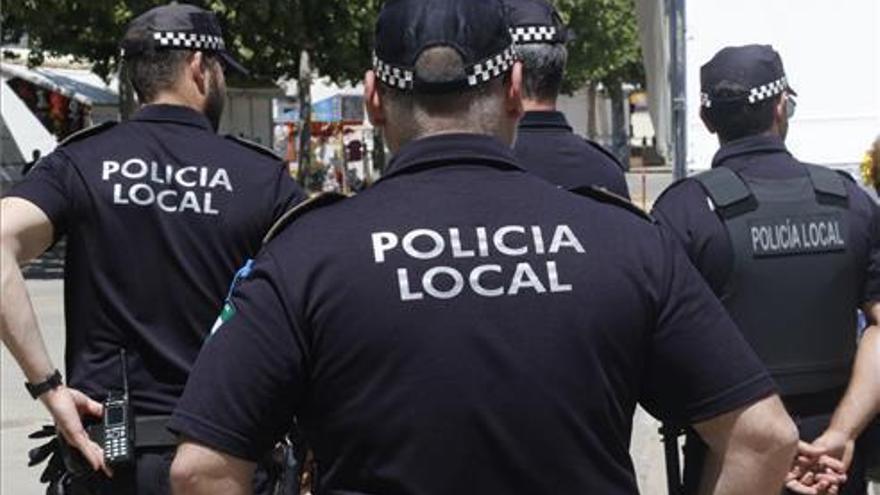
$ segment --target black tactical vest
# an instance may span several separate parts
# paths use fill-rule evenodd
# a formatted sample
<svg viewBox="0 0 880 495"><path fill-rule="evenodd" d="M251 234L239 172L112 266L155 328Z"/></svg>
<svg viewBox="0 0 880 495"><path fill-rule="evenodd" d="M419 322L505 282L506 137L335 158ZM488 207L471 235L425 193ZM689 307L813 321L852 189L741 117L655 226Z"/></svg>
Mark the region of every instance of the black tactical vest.
<svg viewBox="0 0 880 495"><path fill-rule="evenodd" d="M782 396L819 392L843 386L847 383L856 345L857 269L848 233L848 197L843 177L832 171L821 167L806 165L809 176L783 180L773 180L742 177L728 168L719 167L696 177L707 192L726 227L734 253L734 263L729 277L719 297L745 336L768 368L779 385Z"/></svg>

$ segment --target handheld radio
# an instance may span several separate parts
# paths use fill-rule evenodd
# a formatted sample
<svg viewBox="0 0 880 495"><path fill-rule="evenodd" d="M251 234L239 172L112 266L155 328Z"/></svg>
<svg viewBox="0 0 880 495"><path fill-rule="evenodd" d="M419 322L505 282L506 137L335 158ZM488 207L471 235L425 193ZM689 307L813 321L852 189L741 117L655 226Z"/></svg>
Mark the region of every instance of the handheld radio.
<svg viewBox="0 0 880 495"><path fill-rule="evenodd" d="M102 445L104 453L104 460L110 466L118 466L131 463L134 459L134 419L129 397L126 354L124 348L120 352L123 386L123 392L110 392L103 404L104 410L103 424L104 432Z"/></svg>

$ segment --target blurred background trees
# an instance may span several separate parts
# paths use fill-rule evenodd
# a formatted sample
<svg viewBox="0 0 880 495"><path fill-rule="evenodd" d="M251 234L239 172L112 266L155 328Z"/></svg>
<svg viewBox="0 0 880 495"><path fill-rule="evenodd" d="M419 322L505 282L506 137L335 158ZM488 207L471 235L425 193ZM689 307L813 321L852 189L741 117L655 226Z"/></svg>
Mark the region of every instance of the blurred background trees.
<svg viewBox="0 0 880 495"><path fill-rule="evenodd" d="M254 79L233 80L236 85L246 86L255 80L272 81L286 79L298 81L301 118L309 123L311 106L310 89L312 75L319 74L341 84L358 82L371 62L373 26L382 0L188 0L193 4L215 11L224 29L229 49L251 72ZM5 3L1 17L3 42L18 40L27 35L29 53L27 63L32 66L40 65L47 55L65 55L91 63L95 73L107 81L120 67L118 44L129 21L139 13L166 2L159 0L20 0ZM555 0L556 4L574 34L570 47L570 61L565 86L567 93L586 87L589 110L588 135L596 136L596 91L602 87L613 100L613 127L625 126L623 115L624 83L640 86L644 79L633 0ZM123 83L120 87L121 113L124 119L135 108L131 91ZM309 136L300 136L301 145L308 147ZM308 160L310 152L301 154Z"/></svg>

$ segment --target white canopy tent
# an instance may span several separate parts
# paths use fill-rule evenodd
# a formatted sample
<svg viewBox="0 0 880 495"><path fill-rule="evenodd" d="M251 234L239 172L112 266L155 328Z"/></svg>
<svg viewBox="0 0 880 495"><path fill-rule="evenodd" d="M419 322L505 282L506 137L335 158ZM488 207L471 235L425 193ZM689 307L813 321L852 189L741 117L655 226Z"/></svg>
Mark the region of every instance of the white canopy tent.
<svg viewBox="0 0 880 495"><path fill-rule="evenodd" d="M33 151L38 150L43 155L50 153L57 144L57 138L44 126L27 105L9 86L8 81L14 79L21 79L45 90L59 93L91 109L89 114L91 122L87 125L117 119L117 107L116 80L107 85L101 78L87 70L42 67L34 68L4 62L0 64L0 91L0 115L2 138L2 165L22 164L31 160Z"/></svg>
<svg viewBox="0 0 880 495"><path fill-rule="evenodd" d="M9 86L6 77L1 77L0 82L0 133L2 137L2 164L23 163L30 160L34 150L38 151L43 155L50 153L57 144L57 139L48 131L27 106Z"/></svg>

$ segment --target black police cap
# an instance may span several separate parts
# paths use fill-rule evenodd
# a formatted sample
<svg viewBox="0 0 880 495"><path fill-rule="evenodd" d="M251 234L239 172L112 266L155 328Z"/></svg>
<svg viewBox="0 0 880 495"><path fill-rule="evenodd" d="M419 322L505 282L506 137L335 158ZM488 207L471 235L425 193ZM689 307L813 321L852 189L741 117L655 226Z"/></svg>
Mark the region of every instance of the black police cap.
<svg viewBox="0 0 880 495"><path fill-rule="evenodd" d="M512 68L516 60L505 11L500 0L390 0L385 3L377 21L375 40L374 68L378 79L388 86L403 91L413 91L423 93L447 93L479 86L505 74ZM428 81L419 76L414 65L425 50L436 47L449 47L458 52L464 62L465 74L459 78L447 81Z"/></svg>
<svg viewBox="0 0 880 495"><path fill-rule="evenodd" d="M130 22L121 45L123 57L127 58L158 50L171 49L181 49L216 53L228 67L246 75L249 72L228 53L219 22L214 13L189 4L172 4L154 8L142 14Z"/></svg>
<svg viewBox="0 0 880 495"><path fill-rule="evenodd" d="M554 6L545 0L505 0L513 41L518 44L542 43L553 44L561 44L568 42L568 32L560 15Z"/></svg>
<svg viewBox="0 0 880 495"><path fill-rule="evenodd" d="M727 47L718 52L712 59L701 68L701 105L709 109L714 103L742 103L755 104L786 92L797 95L788 82L780 55L770 45L748 45L737 47Z"/></svg>

